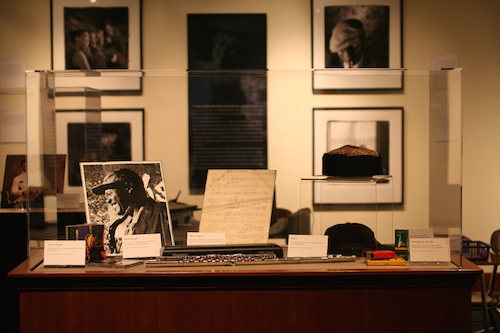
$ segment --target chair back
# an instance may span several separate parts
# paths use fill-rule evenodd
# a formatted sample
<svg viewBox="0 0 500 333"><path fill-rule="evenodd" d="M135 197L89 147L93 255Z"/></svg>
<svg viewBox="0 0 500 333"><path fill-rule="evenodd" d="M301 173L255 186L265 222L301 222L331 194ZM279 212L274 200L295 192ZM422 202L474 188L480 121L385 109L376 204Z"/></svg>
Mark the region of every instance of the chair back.
<svg viewBox="0 0 500 333"><path fill-rule="evenodd" d="M492 233L490 243L492 251L497 255L500 256L500 230L497 230Z"/></svg>

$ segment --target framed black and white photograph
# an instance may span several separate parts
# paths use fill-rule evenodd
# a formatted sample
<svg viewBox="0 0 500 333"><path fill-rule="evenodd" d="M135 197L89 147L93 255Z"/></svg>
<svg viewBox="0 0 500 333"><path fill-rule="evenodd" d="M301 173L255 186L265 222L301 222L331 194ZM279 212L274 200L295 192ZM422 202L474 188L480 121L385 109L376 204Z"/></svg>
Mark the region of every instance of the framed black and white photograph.
<svg viewBox="0 0 500 333"><path fill-rule="evenodd" d="M81 193L81 179L79 163L83 161L142 161L144 157L144 109L104 109L101 113L101 125L95 137L87 136L89 124L85 122L86 112L79 110L56 110L57 152L67 155L67 164L64 189L64 193Z"/></svg>
<svg viewBox="0 0 500 333"><path fill-rule="evenodd" d="M335 108L314 108L313 113L314 152L313 161L314 175L323 175L323 154L347 145L365 148L378 152L382 162L382 175L391 176L382 182L377 183L376 196L365 186L355 186L338 184L334 186L323 186L315 184L314 193L314 204L346 204L403 203L403 108L377 108L369 109L363 108L355 109L347 108L343 109Z"/></svg>
<svg viewBox="0 0 500 333"><path fill-rule="evenodd" d="M123 235L161 233L163 246L170 246L174 244L170 213L161 162L157 161L141 162L82 162L80 166L85 195L85 203L87 223L103 224L105 237L104 247L108 255L120 254Z"/></svg>
<svg viewBox="0 0 500 333"><path fill-rule="evenodd" d="M312 0L312 31L313 65L314 73L313 88L315 92L319 92L331 90L402 89L402 71L397 69L402 69L402 33L401 0Z"/></svg>
<svg viewBox="0 0 500 333"><path fill-rule="evenodd" d="M63 75L56 76L56 87L89 87L97 89L109 94L114 93L137 92L141 89L141 76L117 72L121 70L141 70L141 0L108 0L104 1L72 0L52 0L52 66L54 70L68 70L83 71L81 75ZM101 75L92 74L91 70L102 70Z"/></svg>

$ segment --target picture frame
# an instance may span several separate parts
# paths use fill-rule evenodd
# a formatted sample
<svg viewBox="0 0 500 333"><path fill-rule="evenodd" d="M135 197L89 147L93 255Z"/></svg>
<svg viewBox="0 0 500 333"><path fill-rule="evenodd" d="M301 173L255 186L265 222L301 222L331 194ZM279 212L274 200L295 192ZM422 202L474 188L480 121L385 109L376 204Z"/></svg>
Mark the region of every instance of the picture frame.
<svg viewBox="0 0 500 333"><path fill-rule="evenodd" d="M114 144L115 152L109 152L109 149L105 149L112 155L107 157L103 156L106 161L121 160L142 161L144 158L144 109L103 109L101 113L102 133L103 137L99 140L103 144ZM80 145L84 144L81 140L86 115L84 110L59 109L55 112L57 137L56 142L56 150L58 154L67 154L67 167L65 172L64 193L77 193L82 195L81 179L79 163L82 159L81 153L86 149ZM83 202L83 197L81 197L79 202Z"/></svg>
<svg viewBox="0 0 500 333"><path fill-rule="evenodd" d="M71 70L74 74L56 75L55 87L89 87L100 90L105 94L141 94L142 82L140 73L132 71L142 69L141 51L141 0L108 0L104 2L83 0L52 0L51 16L52 38L52 67L54 71Z"/></svg>
<svg viewBox="0 0 500 333"><path fill-rule="evenodd" d="M312 0L313 92L318 93L325 93L340 90L394 90L403 88L402 53L402 9L401 0Z"/></svg>
<svg viewBox="0 0 500 333"><path fill-rule="evenodd" d="M28 187L27 168L28 159L26 155L6 155L4 179L1 198L0 208L19 208L26 209L28 201L31 208L40 208L44 207L44 195L53 195L63 193L64 185L64 174L66 166L66 155L56 155L44 154L39 157L40 172L38 177L30 178L30 183ZM31 156L31 158L36 158L36 156Z"/></svg>
<svg viewBox="0 0 500 333"><path fill-rule="evenodd" d="M87 223L104 225L104 232L105 238L104 247L107 256L120 255L123 236L134 234L144 234L161 233L162 246L171 246L175 244L168 197L165 185L161 161L122 161L118 162L80 162L82 182L85 195L85 206Z"/></svg>
<svg viewBox="0 0 500 333"><path fill-rule="evenodd" d="M268 164L267 149L267 100L268 96L267 63L267 13L212 14L188 14L188 61L189 71L188 75L189 111L189 194L203 194L205 190L208 169L231 169L235 168L266 169Z"/></svg>
<svg viewBox="0 0 500 333"><path fill-rule="evenodd" d="M267 70L267 15L260 13L242 13L230 14L198 13L196 14L188 14L188 66L190 71L223 71L262 70Z"/></svg>
<svg viewBox="0 0 500 333"><path fill-rule="evenodd" d="M377 184L376 201L374 196L367 193L367 188L362 186L352 186L348 184L336 184L335 188L327 186L323 187L319 184L314 184L314 204L403 204L403 123L404 111L402 107L393 108L313 108L313 115L314 136L313 143L313 165L314 175L322 175L322 158L325 153L346 145L360 146L377 151L382 158L384 174L392 176L386 180Z"/></svg>

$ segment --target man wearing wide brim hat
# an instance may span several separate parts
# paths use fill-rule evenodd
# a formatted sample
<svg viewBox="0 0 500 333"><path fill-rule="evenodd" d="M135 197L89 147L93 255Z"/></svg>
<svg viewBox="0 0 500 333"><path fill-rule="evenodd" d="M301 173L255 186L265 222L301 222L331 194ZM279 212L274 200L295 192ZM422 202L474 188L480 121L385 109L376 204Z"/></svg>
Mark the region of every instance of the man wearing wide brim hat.
<svg viewBox="0 0 500 333"><path fill-rule="evenodd" d="M106 175L102 183L91 190L95 194L105 196L105 202L121 217L112 223L109 229L107 237L110 253L117 253L121 252L121 244L123 235L134 234L145 234L161 232L164 244L169 238L166 231L167 215L166 206L166 202L156 202L147 196L142 179L138 174L131 170L127 169L120 169Z"/></svg>

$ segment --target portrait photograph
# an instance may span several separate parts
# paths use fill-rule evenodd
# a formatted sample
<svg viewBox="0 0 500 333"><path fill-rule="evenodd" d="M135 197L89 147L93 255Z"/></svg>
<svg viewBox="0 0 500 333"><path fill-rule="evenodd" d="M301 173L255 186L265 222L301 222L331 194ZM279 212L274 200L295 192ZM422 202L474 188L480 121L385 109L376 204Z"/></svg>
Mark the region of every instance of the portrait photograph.
<svg viewBox="0 0 500 333"><path fill-rule="evenodd" d="M129 65L128 49L129 41L129 11L127 7L90 7L80 8L64 7L64 20L65 62L65 69L78 69L82 70L97 69L128 69Z"/></svg>
<svg viewBox="0 0 500 333"><path fill-rule="evenodd" d="M82 179L85 195L85 203L87 223L104 224L106 254L120 254L123 235L160 233L162 238L162 245L167 246L174 245L170 213L161 162L156 161L144 162L84 162L80 163Z"/></svg>
<svg viewBox="0 0 500 333"><path fill-rule="evenodd" d="M52 0L52 61L54 70L76 70L80 71L101 70L132 70L141 68L141 0L109 0L105 2L91 2L83 0ZM71 77L56 78L56 87L80 87L84 86L106 91L107 93L140 89L140 78L134 77L121 78L101 76L88 77L88 75Z"/></svg>
<svg viewBox="0 0 500 333"><path fill-rule="evenodd" d="M397 69L402 67L401 44L401 7L400 0L370 0L366 1L326 0L313 0L313 68L318 70L315 74L314 86L315 90L326 89L356 90L361 89L402 89L402 75L401 71L387 72L378 71L374 69ZM325 72L320 71L328 69L349 69L354 73L342 72L335 72L330 76Z"/></svg>
<svg viewBox="0 0 500 333"><path fill-rule="evenodd" d="M389 68L389 6L378 5L366 6L356 6L325 6L325 68Z"/></svg>

